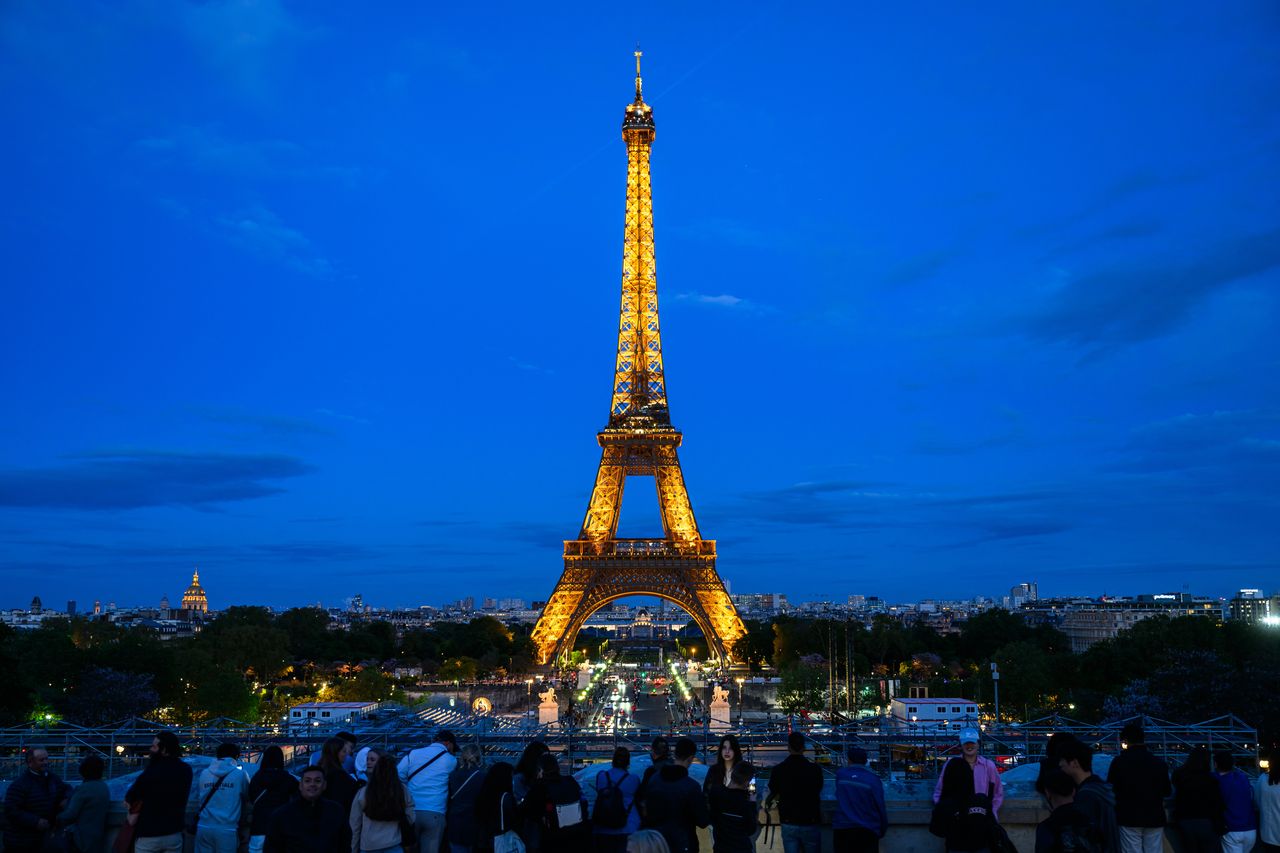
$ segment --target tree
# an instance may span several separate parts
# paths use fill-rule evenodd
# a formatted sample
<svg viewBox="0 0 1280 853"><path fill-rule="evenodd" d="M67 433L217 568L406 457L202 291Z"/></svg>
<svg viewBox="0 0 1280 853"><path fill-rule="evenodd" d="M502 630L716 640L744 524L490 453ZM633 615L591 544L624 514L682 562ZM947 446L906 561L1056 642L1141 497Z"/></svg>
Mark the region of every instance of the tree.
<svg viewBox="0 0 1280 853"><path fill-rule="evenodd" d="M475 679L478 669L478 663L475 659L468 657L456 657L448 660L439 668L439 677L444 681L470 682Z"/></svg>
<svg viewBox="0 0 1280 853"><path fill-rule="evenodd" d="M143 717L155 710L159 702L159 695L153 686L153 675L125 672L103 667L90 667L80 677L68 696L65 705L67 717L75 723L86 726L101 726L135 717Z"/></svg>
<svg viewBox="0 0 1280 853"><path fill-rule="evenodd" d="M1037 644L1029 640L1023 640L1002 646L994 652L993 659L999 665L1001 677L1000 686L1006 714L1012 709L1026 708L1029 713L1044 706L1046 694L1054 688L1048 656Z"/></svg>
<svg viewBox="0 0 1280 853"><path fill-rule="evenodd" d="M294 660L334 660L333 648L335 644L328 628L330 617L326 611L313 607L287 609L275 619L275 626L285 632L288 637L288 650Z"/></svg>
<svg viewBox="0 0 1280 853"><path fill-rule="evenodd" d="M354 677L339 681L334 687L333 694L335 699L342 701L383 701L391 699L397 691L393 682L377 669L367 666Z"/></svg>
<svg viewBox="0 0 1280 853"><path fill-rule="evenodd" d="M826 705L826 696L827 678L824 670L819 668L797 663L784 668L781 673L778 694L778 704L786 713L791 714L824 709Z"/></svg>

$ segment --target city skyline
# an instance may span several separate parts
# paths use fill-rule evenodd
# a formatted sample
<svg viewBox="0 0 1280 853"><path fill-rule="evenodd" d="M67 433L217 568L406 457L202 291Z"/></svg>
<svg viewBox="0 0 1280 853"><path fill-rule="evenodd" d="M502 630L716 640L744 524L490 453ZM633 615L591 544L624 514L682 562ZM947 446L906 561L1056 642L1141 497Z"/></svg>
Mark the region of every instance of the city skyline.
<svg viewBox="0 0 1280 853"><path fill-rule="evenodd" d="M683 471L703 535L718 540L719 571L737 593L781 589L801 601L840 589L892 598L965 599L1036 579L1043 595L1187 590L1222 597L1277 577L1280 426L1276 284L1280 283L1280 117L1273 114L1280 25L1264 3L1210 10L1188 2L1125 12L1100 3L1064 10L1018 8L988 19L948 7L922 27L905 12L826 7L817 18L707 7L638 22L624 9L587 21L567 10L508 11L481 21L459 10L396 9L379 17L332 5L303 10L278 3L124 4L108 7L27 3L0 12L0 86L17 120L0 145L21 210L12 209L0 249L15 323L0 345L10 406L0 446L0 602L173 598L183 573L198 565L218 603L306 604L341 589L401 607L476 591L544 600L559 577L562 541L578 535L608 407L615 343L625 161L616 118L631 96L630 50L639 36L659 132L652 152L656 243L672 419L684 430ZM656 498L630 490L619 534L656 533Z"/></svg>

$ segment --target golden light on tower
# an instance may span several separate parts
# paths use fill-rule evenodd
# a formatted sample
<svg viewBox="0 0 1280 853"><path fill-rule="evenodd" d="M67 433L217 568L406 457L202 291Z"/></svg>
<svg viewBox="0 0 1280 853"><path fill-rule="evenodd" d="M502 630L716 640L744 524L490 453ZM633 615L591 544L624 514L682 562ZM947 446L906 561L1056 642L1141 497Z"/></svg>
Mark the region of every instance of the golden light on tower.
<svg viewBox="0 0 1280 853"><path fill-rule="evenodd" d="M728 661L733 643L746 632L717 572L715 542L701 537L686 489L677 452L683 436L670 422L660 334L649 153L656 134L652 108L644 102L640 62L642 53L636 49L635 100L625 108L621 134L627 150L627 176L619 331L610 413L607 426L597 434L603 453L579 537L564 543L565 569L532 634L541 664L568 653L586 617L609 602L628 595L656 595L682 606L702 629L713 657ZM626 478L637 475L654 476L664 531L663 539L620 539L616 536Z"/></svg>

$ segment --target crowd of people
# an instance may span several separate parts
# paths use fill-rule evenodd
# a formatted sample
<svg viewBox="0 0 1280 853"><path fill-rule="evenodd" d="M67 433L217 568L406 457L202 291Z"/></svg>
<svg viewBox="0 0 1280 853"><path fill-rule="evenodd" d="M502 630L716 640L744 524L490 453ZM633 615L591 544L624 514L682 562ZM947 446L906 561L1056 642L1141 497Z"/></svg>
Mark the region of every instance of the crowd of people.
<svg viewBox="0 0 1280 853"><path fill-rule="evenodd" d="M787 853L820 853L824 771L808 758L803 734L790 733L787 757L772 768L764 797L757 792L757 773L733 734L721 737L701 785L689 773L698 752L693 739L654 739L650 766L635 774L630 749L618 747L608 766L595 772L593 809L579 784L543 742L531 742L516 762L486 763L481 750L441 730L429 744L399 756L369 748L356 750L356 737L347 732L330 739L297 776L287 770L281 747L267 747L252 777L243 769L237 744L221 744L211 764L195 775L175 735L164 731L154 738L149 762L125 795L127 823L114 841L114 853L182 853L188 836L196 853L630 853L691 853L699 850L698 829L709 828L713 853L750 853L761 833L777 832ZM1160 853L1169 813L1184 853L1280 853L1280 767L1273 766L1253 783L1234 763L1231 752L1196 748L1171 775L1166 762L1146 749L1142 728L1129 725L1122 733L1125 749L1112 762L1105 781L1093 772L1094 749L1067 733L1050 737L1036 786L1050 814L1036 829L1035 853ZM109 798L102 759L90 755L79 765L83 782L74 789L49 770L47 750L28 748L25 769L5 793L5 853L107 853ZM961 753L947 762L936 785L930 831L944 839L947 853L1016 853L998 819L1005 793L997 766L979 754L979 732L968 728L959 735ZM855 744L835 774L834 846L837 853L877 853L889 824L882 783L867 766L867 752Z"/></svg>

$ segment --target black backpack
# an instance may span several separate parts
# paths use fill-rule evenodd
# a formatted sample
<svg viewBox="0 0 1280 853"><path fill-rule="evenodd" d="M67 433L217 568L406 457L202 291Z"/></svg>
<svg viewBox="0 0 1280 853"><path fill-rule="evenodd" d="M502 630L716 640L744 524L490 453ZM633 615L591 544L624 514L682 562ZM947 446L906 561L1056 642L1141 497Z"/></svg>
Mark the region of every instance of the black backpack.
<svg viewBox="0 0 1280 853"><path fill-rule="evenodd" d="M609 771L603 772L608 782L607 786L598 792L592 818L594 826L607 829L621 829L626 825L630 810L634 805L634 797L631 807L624 806L624 798L620 785L630 774L624 771L623 777L615 785Z"/></svg>

